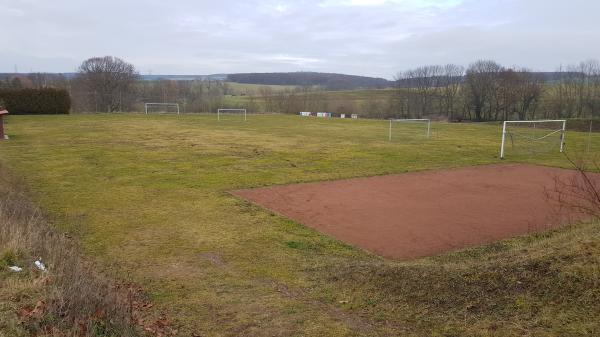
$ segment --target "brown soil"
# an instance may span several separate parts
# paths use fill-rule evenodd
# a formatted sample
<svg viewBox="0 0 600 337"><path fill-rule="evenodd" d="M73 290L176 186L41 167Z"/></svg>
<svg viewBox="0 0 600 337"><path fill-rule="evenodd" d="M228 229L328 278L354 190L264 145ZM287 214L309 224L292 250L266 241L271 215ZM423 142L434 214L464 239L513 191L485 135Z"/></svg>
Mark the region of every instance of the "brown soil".
<svg viewBox="0 0 600 337"><path fill-rule="evenodd" d="M396 175L352 179L328 182L300 184L241 190L232 192L236 195L341 240L386 257L406 259L431 255L552 228L585 219L581 215L560 207L546 195L545 190L555 188L555 178L568 179L574 175L575 171L529 165L490 165L456 169L419 172Z"/></svg>

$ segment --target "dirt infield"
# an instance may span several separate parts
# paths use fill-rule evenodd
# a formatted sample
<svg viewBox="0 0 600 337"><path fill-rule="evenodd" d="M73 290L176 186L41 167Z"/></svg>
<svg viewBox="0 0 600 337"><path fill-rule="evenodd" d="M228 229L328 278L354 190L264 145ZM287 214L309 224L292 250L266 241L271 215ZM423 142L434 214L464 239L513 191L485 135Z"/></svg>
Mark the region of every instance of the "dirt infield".
<svg viewBox="0 0 600 337"><path fill-rule="evenodd" d="M529 165L491 165L485 166L421 172L319 183L298 184L255 189L237 190L234 194L284 216L288 217L338 239L383 256L404 259L433 255L439 253L551 228L581 220L583 216L562 209L547 197L545 188L554 188L556 176L566 180L574 175L574 171Z"/></svg>

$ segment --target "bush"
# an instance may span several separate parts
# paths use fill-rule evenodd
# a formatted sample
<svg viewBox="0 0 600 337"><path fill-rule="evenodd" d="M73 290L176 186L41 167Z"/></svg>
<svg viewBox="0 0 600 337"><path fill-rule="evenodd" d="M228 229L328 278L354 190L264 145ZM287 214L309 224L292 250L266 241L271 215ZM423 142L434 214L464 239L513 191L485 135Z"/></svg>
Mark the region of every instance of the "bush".
<svg viewBox="0 0 600 337"><path fill-rule="evenodd" d="M44 88L42 89L6 89L0 90L0 100L8 111L12 114L68 114L71 106L71 99L69 94L65 89Z"/></svg>

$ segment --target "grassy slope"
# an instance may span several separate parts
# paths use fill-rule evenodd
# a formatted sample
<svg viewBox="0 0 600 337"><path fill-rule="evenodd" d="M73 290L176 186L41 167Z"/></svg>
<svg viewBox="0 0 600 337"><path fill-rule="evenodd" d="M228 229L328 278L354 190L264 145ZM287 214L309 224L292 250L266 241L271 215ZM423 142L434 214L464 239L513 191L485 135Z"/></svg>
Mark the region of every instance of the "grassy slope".
<svg viewBox="0 0 600 337"><path fill-rule="evenodd" d="M148 289L157 306L178 319L183 336L192 331L214 336L237 335L334 335L339 336L404 334L427 335L436 333L517 335L527 330L540 335L564 332L585 334L598 328L598 263L600 236L596 226L586 225L539 237L520 239L460 253L409 262L387 261L346 245L228 195L231 189L479 164L497 163L499 133L498 126L435 124L433 141L399 138L388 144L385 121L303 119L295 116L251 116L247 124L234 119L217 123L214 116L71 115L55 116L10 117L7 129L13 139L0 145L0 159L27 179L36 200L48 211L58 227L78 236L87 252L112 269L126 272ZM565 160L554 153L530 157L515 155L509 160L566 166ZM572 133L568 137L570 149L582 148L584 136ZM596 150L600 139L595 134Z"/></svg>
<svg viewBox="0 0 600 337"><path fill-rule="evenodd" d="M24 327L20 325L16 313L21 308L28 305L33 307L37 299L41 297L41 292L45 290L41 282L35 282L36 278L31 276L27 271L16 274L7 269L16 263L22 262L2 250L0 254L0 337L16 337L27 336L27 331Z"/></svg>
<svg viewBox="0 0 600 337"><path fill-rule="evenodd" d="M292 90L296 88L296 86L277 85L271 85L251 84L231 82L227 82L227 83L233 95L225 95L223 104L226 106L237 107L247 107L249 101L253 100L256 102L262 102L262 99L258 97L250 97L259 95L261 88L267 87L271 89L274 94L286 90Z"/></svg>
<svg viewBox="0 0 600 337"><path fill-rule="evenodd" d="M0 280L2 283L2 287L0 287L0 337L24 337L29 335L27 329L20 324L18 317L14 314L20 309L26 306L34 307L36 302L31 299L42 298L44 289L36 279L28 277L9 275L9 272L2 270L0 273ZM12 278L9 280L3 280L8 277Z"/></svg>
<svg viewBox="0 0 600 337"><path fill-rule="evenodd" d="M227 82L227 84L234 93L238 95L243 94L248 94L252 93L256 94L259 90L259 89L264 87L268 87L275 92L287 89L293 89L297 86L285 85L272 85L252 84L232 82Z"/></svg>
<svg viewBox="0 0 600 337"><path fill-rule="evenodd" d="M387 102L392 99L395 92L393 89L358 89L356 90L325 91L321 93L323 95L323 99L330 104L352 104L358 107L369 102L378 101L383 102ZM241 106L248 103L252 98L255 103L261 103L265 100L260 95L259 90L254 90L255 97L243 96L227 97L227 102L240 105ZM272 86L275 93L284 86L279 86L279 88ZM251 86L247 89L253 89ZM252 93L252 90L247 91Z"/></svg>

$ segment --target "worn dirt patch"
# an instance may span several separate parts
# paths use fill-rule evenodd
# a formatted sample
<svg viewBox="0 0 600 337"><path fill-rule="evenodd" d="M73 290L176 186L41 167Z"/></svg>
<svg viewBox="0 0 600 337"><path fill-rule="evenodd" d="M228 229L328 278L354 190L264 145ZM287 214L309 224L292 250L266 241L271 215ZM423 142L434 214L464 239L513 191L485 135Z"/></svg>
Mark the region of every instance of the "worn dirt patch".
<svg viewBox="0 0 600 337"><path fill-rule="evenodd" d="M585 219L583 215L561 207L546 194L546 190L555 188L555 179L568 179L574 175L575 171L540 166L516 165L493 165L444 170L440 170L326 182L289 185L233 191L233 194L341 240L386 257L405 259L432 255L465 247L483 244L510 237L553 228Z"/></svg>

